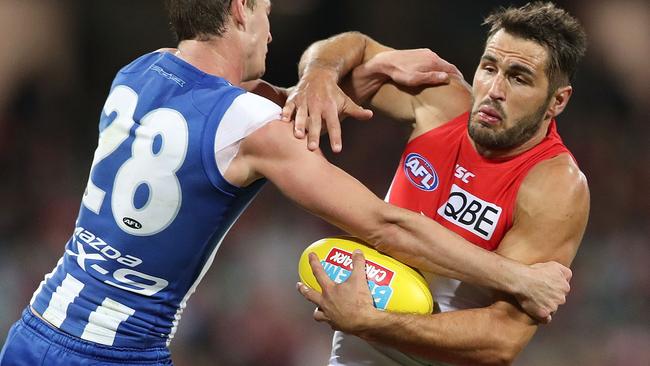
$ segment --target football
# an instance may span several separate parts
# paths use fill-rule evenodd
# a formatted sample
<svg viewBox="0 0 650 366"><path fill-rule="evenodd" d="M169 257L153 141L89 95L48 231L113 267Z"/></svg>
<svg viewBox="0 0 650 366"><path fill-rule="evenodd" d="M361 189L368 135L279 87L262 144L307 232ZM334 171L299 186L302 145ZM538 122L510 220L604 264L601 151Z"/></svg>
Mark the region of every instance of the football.
<svg viewBox="0 0 650 366"><path fill-rule="evenodd" d="M317 241L306 248L299 259L299 277L303 283L320 292L321 288L313 275L308 259L308 253L315 252L330 279L337 283L342 283L350 276L352 269L352 254L355 249L360 249L363 253L366 260L366 275L370 291L376 308L388 311L407 313L430 314L433 309L434 303L427 283L422 275L414 269L370 247L358 238L350 237L329 237Z"/></svg>

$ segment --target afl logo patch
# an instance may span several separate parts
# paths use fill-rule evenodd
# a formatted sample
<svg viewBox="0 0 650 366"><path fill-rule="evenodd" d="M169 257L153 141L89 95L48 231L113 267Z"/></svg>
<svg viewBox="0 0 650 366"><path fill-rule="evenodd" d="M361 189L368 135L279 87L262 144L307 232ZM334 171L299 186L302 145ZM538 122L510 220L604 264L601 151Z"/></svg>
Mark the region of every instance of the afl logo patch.
<svg viewBox="0 0 650 366"><path fill-rule="evenodd" d="M134 229L141 229L142 227L141 223L134 219L128 217L124 217L122 220L124 224Z"/></svg>
<svg viewBox="0 0 650 366"><path fill-rule="evenodd" d="M420 190L429 191L435 190L439 184L439 178L433 166L422 156L416 153L411 153L405 158L404 171L410 182Z"/></svg>

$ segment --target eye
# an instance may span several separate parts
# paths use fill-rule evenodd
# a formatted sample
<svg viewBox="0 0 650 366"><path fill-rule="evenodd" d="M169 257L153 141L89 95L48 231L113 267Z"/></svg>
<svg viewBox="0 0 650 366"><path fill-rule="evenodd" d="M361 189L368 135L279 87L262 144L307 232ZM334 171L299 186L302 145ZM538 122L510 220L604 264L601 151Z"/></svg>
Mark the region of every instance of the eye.
<svg viewBox="0 0 650 366"><path fill-rule="evenodd" d="M494 66L490 65L484 65L483 68L487 73L491 74L496 72L496 68Z"/></svg>
<svg viewBox="0 0 650 366"><path fill-rule="evenodd" d="M512 77L514 81L518 84L524 85L527 84L527 81L522 77L518 75L516 75Z"/></svg>

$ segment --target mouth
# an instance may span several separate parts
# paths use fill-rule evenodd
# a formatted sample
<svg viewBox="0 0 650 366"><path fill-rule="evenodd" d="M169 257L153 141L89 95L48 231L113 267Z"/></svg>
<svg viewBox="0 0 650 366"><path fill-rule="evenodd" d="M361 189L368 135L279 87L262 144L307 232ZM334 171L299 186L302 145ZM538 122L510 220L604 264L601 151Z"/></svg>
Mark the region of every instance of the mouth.
<svg viewBox="0 0 650 366"><path fill-rule="evenodd" d="M479 108L477 115L478 119L483 123L491 125L495 125L502 121L503 118L499 112L494 108L487 105L484 105Z"/></svg>

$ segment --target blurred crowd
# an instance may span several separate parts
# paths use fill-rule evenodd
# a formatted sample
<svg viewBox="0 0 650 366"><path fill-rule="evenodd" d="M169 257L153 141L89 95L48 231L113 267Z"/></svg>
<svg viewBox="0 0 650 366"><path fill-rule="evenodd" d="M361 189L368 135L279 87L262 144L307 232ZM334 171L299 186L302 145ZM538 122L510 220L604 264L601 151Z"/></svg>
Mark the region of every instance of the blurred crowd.
<svg viewBox="0 0 650 366"><path fill-rule="evenodd" d="M145 52L174 45L160 0L0 0L0 132L0 338L0 345L46 272L54 267L73 228L97 139L98 117L114 74L124 65ZM650 68L650 4L643 0L577 0L557 2L582 20L590 37L589 50L574 83L574 94L567 110L558 119L559 130L590 182L592 207L588 229L574 264L571 294L550 325L543 326L519 359L517 365L554 365L650 365L650 193L650 127ZM235 226L223 244L212 267L189 302L172 348L176 366L227 365L277 365L300 366L323 365L329 353L331 329L312 320L312 306L296 294L297 262L302 249L311 242L340 232L292 205L269 184ZM347 30L359 30L395 48L429 47L459 67L470 83L485 39L481 19L496 5L522 4L526 1L352 0L274 0L271 21L273 39L267 60L267 81L286 86L296 83L296 65L302 51L313 41ZM377 115L371 122L345 121L343 133L344 151L329 158L383 197L388 187L410 128Z"/></svg>

